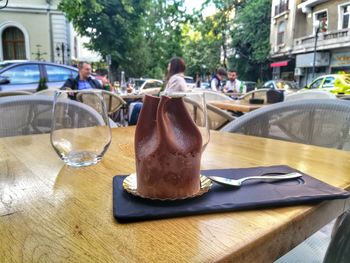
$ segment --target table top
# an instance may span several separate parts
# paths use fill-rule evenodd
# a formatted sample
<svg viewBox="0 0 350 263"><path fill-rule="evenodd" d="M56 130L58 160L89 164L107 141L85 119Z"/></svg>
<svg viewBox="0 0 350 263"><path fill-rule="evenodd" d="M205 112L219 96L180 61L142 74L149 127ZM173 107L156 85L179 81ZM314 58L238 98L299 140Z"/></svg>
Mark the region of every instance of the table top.
<svg viewBox="0 0 350 263"><path fill-rule="evenodd" d="M141 99L146 95L144 94L137 94L131 93L128 93L124 94L117 94L124 99Z"/></svg>
<svg viewBox="0 0 350 263"><path fill-rule="evenodd" d="M126 224L118 224L112 216L112 179L115 174L131 174L135 169L133 142L134 127L112 129L113 141L103 160L97 165L78 169L65 166L50 146L49 135L40 135L0 138L0 231L1 235L0 258L10 262L191 262L231 261L236 262L269 262L281 256L344 211L350 200L333 200L314 205L307 205L249 211L231 212ZM231 168L286 164L335 186L345 189L350 189L350 152L234 134L212 132L211 140L203 156L202 169Z"/></svg>
<svg viewBox="0 0 350 263"><path fill-rule="evenodd" d="M264 106L266 106L266 104L251 104L248 102L244 100L229 100L227 101L208 101L208 103L221 109L226 110L237 111L246 113L256 109L258 109Z"/></svg>

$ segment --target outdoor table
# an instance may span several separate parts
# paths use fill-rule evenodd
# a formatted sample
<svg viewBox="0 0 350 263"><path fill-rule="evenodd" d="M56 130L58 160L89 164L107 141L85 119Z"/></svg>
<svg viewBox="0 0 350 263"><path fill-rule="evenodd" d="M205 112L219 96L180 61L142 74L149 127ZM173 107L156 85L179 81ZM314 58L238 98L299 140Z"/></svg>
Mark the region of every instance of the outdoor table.
<svg viewBox="0 0 350 263"><path fill-rule="evenodd" d="M264 106L266 106L266 104L252 104L244 100L229 100L225 101L208 101L208 103L221 109L226 110L241 112L245 113L248 112L258 109Z"/></svg>
<svg viewBox="0 0 350 263"><path fill-rule="evenodd" d="M349 199L327 201L317 204L221 213L124 224L117 223L112 214L112 180L114 175L126 175L135 171L134 147L134 127L112 129L113 137L111 146L101 162L93 166L82 168L72 168L64 165L50 146L50 134L0 138L0 231L1 235L0 258L5 262L206 262L220 261L241 262L270 262L280 257L343 212L349 205ZM342 189L350 189L350 153L338 150L269 139L212 131L211 140L203 156L201 169L239 168L257 166L265 166L285 164Z"/></svg>

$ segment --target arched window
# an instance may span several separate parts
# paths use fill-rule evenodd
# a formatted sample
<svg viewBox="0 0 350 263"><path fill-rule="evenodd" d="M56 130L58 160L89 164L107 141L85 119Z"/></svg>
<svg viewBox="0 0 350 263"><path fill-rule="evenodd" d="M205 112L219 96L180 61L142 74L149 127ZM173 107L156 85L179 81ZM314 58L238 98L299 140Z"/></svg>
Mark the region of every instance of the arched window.
<svg viewBox="0 0 350 263"><path fill-rule="evenodd" d="M3 31L2 35L3 55L3 59L5 60L22 59L26 59L25 42L24 35L22 31L16 27L8 27Z"/></svg>
<svg viewBox="0 0 350 263"><path fill-rule="evenodd" d="M284 39L285 27L285 21L284 23L283 21L279 23L278 28L277 40L277 44L279 45L284 43Z"/></svg>

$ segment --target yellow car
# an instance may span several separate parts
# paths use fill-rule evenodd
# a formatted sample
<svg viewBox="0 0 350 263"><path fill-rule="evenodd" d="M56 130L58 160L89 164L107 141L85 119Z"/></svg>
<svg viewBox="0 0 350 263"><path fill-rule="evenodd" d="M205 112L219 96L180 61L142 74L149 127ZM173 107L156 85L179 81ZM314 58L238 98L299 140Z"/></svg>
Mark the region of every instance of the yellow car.
<svg viewBox="0 0 350 263"><path fill-rule="evenodd" d="M317 78L304 88L307 89L320 89L329 91L335 94L350 94L350 74L333 74L329 75L324 75L320 77Z"/></svg>

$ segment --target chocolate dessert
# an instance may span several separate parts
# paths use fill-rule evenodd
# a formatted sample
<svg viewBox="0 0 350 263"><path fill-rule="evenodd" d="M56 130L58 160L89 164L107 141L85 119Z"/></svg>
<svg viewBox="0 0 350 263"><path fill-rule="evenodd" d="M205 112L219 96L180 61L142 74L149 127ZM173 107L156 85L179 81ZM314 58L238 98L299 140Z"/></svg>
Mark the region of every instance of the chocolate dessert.
<svg viewBox="0 0 350 263"><path fill-rule="evenodd" d="M199 130L189 114L181 97L177 98L172 98L164 96L160 98L146 95L144 100L144 104L140 114L136 129L135 138L136 169L137 173L137 188L140 195L145 197L165 199L172 198L182 198L194 195L200 190L200 165L202 145L202 138Z"/></svg>

